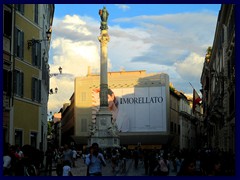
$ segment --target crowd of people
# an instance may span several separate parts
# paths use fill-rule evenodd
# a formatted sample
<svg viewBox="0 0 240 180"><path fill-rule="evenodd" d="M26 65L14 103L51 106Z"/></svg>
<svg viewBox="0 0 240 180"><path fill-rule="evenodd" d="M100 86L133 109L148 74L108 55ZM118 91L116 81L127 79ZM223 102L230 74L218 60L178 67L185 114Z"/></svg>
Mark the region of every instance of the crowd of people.
<svg viewBox="0 0 240 180"><path fill-rule="evenodd" d="M9 143L5 143L3 147L3 175L6 176L35 176L39 174L39 169L43 166L44 152L29 145L25 145L21 147L20 147L16 145L10 145Z"/></svg>
<svg viewBox="0 0 240 180"><path fill-rule="evenodd" d="M126 168L126 159L133 159L134 167L137 171L139 164L144 164L145 175L150 176L168 176L170 173L170 171L174 171L175 176L235 176L235 158L234 154L214 149L189 150L187 149L180 150L148 149L143 149L136 145L135 149L130 149L128 151L125 147L108 149L101 151L103 154L104 160L111 162L112 170L114 172L118 166L123 165L123 167L120 167L121 169Z"/></svg>
<svg viewBox="0 0 240 180"><path fill-rule="evenodd" d="M72 175L71 170L72 167L75 167L75 162L77 158L77 153L74 147L71 150L67 144L65 144L64 147L57 148L53 148L50 146L45 152L33 147L29 145L25 145L21 147L8 144L10 143L5 143L3 149L3 176L39 176L41 172L42 174L52 176L52 168L54 164L56 167L56 171L58 176Z"/></svg>
<svg viewBox="0 0 240 180"><path fill-rule="evenodd" d="M144 165L145 175L150 176L169 176L170 171L174 171L177 176L235 176L235 156L231 153L218 150L209 149L195 150L187 150L187 149L171 151L164 149L143 149L139 146L136 146L135 149L127 149L126 147L101 149L97 143L93 143L91 147L86 149L79 155L74 147L66 144L62 147L56 148L50 147L44 152L29 145L25 145L21 147L12 145L5 143L4 145L3 158L3 176L38 176L44 172L44 175L50 176L52 175L53 165L56 169L56 174L59 176L73 176L71 169L75 167L77 158L81 157L87 168L86 176L102 176L102 167L106 166L106 164L110 163L112 168L112 172L115 172L117 167L121 169L124 173L126 170L126 160L132 159L134 167L137 171L140 164Z"/></svg>
<svg viewBox="0 0 240 180"><path fill-rule="evenodd" d="M135 169L137 166L139 159L144 162L145 175L154 176L168 176L170 171L173 170L177 176L235 176L235 156L231 153L218 150L209 149L193 150L189 150L185 149L176 151L170 151L161 149L161 150L154 149L148 150L143 150L142 151L140 147L137 151L138 156L136 159L136 153L133 152L133 157L135 161Z"/></svg>

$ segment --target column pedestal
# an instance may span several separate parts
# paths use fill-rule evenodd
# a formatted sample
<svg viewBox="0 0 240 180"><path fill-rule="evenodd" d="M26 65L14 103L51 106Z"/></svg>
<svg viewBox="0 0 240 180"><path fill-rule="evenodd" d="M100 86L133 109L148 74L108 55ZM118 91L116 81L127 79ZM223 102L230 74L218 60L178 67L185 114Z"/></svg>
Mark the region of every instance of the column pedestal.
<svg viewBox="0 0 240 180"><path fill-rule="evenodd" d="M112 115L112 114L108 109L107 107L102 107L96 117L96 127L97 129L95 134L91 136L91 137L88 144L90 145L95 142L98 143L101 148L116 147L120 147L119 144L120 144L118 135L115 129L113 128L115 128L111 121Z"/></svg>

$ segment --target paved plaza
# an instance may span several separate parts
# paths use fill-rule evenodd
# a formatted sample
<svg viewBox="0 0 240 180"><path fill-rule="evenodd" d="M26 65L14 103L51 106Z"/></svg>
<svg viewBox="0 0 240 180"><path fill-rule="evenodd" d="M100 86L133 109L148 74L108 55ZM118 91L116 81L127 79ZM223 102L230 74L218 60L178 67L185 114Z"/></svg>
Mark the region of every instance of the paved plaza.
<svg viewBox="0 0 240 180"><path fill-rule="evenodd" d="M102 172L103 176L146 176L145 174L144 165L142 161L139 161L139 164L137 169L135 169L133 160L131 159L127 159L126 167L126 171L124 172L121 170L119 166L117 167L115 171L112 171L111 163L108 159L107 161L106 159L107 163L106 167L103 167ZM84 160L79 158L78 158L76 162L76 167L74 167L72 168L72 172L73 176L86 176L87 167L84 163ZM175 176L176 174L171 168L169 176ZM52 176L57 176L56 171L56 170L53 166ZM44 173L46 172L42 172L41 174L42 176L49 175Z"/></svg>

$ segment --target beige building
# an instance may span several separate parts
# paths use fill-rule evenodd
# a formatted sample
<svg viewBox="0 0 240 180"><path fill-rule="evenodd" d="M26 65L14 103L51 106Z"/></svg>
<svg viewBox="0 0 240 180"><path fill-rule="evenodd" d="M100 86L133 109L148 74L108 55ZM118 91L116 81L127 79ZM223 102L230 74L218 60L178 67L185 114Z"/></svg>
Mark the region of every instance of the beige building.
<svg viewBox="0 0 240 180"><path fill-rule="evenodd" d="M193 98L194 97L185 95L184 93L177 90L170 83L170 132L173 136L174 137L171 143L171 147L173 148L184 149L198 149L203 147L202 140L203 126L202 113L202 109L201 104L196 105L195 111L193 113L192 106Z"/></svg>
<svg viewBox="0 0 240 180"><path fill-rule="evenodd" d="M169 133L169 85L169 79L167 74L148 74L143 69L138 71L132 71L108 72L108 85L109 89L113 90L116 95L125 90L129 92L134 90L134 88L140 88L141 91L147 91L145 92L155 91L154 87L155 88L160 88L164 87L162 92L164 97L165 104L163 108L164 110L164 114L163 119L159 119L159 117L151 117L154 124L157 120L162 121L163 126L159 127L159 130L154 130L154 129L149 122L145 129L145 125L139 125L138 123L130 122L128 130L124 130L124 127L120 133L119 133L121 145L135 145L139 144L146 145L151 145L168 144L172 138ZM71 104L71 110L73 113L71 123L67 123L68 119L64 114L70 114L64 111L61 113L63 114L61 124L62 122L62 131L66 133L66 129L72 129L66 124L72 124L73 129L74 132L71 137L77 143L82 145L86 145L89 135L90 135L92 122L94 122L96 115L96 111L95 111L98 107L94 105L95 101L93 98L93 90L99 88L100 80L100 76L89 72L86 77L79 77L75 79L75 90L74 94L71 99L73 106ZM119 105L127 102L133 105L134 97L132 100L129 95L129 99L125 98L128 96L124 92L118 100ZM155 99L151 99L152 103L159 103L163 100L160 98L155 97ZM136 116L133 120L142 119L136 113L132 116ZM147 116L142 110L143 116L150 117L151 115L145 108L146 113L149 113ZM138 99L137 102L140 103L148 103L143 101L147 99ZM145 118L142 123L146 123L150 118ZM122 113L119 109L118 113ZM128 107L133 107L128 104ZM163 106L158 106L161 108ZM150 88L151 90L147 89ZM63 140L63 133L62 138ZM114 120L114 114L113 117Z"/></svg>

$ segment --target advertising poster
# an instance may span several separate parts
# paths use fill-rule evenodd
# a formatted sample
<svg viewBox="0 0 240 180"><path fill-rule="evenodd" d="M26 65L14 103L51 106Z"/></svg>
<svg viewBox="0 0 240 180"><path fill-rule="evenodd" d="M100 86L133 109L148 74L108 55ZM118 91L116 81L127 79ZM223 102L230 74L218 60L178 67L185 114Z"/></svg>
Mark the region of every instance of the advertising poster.
<svg viewBox="0 0 240 180"><path fill-rule="evenodd" d="M113 113L112 121L116 122L119 132L161 132L166 131L166 93L165 86L160 87L140 87L124 88L108 89L108 98L109 110ZM100 100L99 95L100 89L92 89L92 96L93 102L92 111L93 123L96 119L96 114L99 109Z"/></svg>

